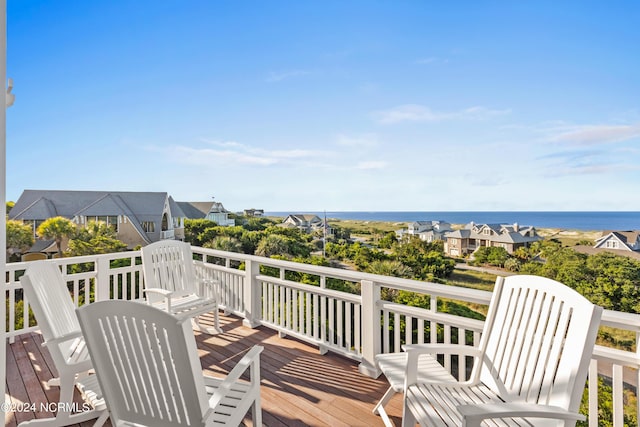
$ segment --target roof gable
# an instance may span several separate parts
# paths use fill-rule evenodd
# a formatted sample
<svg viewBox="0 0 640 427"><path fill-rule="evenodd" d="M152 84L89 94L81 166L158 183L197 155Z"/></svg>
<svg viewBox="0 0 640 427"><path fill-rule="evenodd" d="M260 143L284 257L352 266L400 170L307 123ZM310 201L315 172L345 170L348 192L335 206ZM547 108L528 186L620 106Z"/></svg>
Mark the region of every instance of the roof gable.
<svg viewBox="0 0 640 427"><path fill-rule="evenodd" d="M54 204L49 200L43 197L40 197L27 206L18 206L18 209L13 208L9 216L10 219L29 220L43 220L48 218L55 217L59 215Z"/></svg>

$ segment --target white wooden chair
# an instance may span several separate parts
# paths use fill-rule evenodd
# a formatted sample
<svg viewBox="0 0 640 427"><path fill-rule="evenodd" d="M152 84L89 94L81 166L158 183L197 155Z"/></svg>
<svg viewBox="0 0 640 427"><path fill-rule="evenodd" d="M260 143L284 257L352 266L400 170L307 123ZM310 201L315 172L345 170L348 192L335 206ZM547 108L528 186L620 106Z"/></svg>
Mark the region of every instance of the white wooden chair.
<svg viewBox="0 0 640 427"><path fill-rule="evenodd" d="M202 278L197 277L191 248L189 244L174 240L162 240L146 246L141 249L145 287L145 293L150 304L159 307L180 318L192 318L197 329L203 332L211 334L221 333L216 294L219 283ZM199 316L212 311L214 318L214 326L209 328L201 326Z"/></svg>
<svg viewBox="0 0 640 427"><path fill-rule="evenodd" d="M251 408L254 426L262 426L260 399L260 354L264 348L256 345L247 353L224 379L203 376L193 333L187 319L179 319L168 313L152 306L129 301L111 300L86 305L78 309L77 313L111 417L112 426L146 425L151 426L238 426ZM241 375L249 368L250 381L239 380Z"/></svg>
<svg viewBox="0 0 640 427"><path fill-rule="evenodd" d="M31 420L21 423L20 426L64 426L83 422L95 418L100 417L96 424L101 425L107 417L105 404L95 376L89 372L92 368L92 363L87 350L75 312L75 307L59 267L50 261L31 261L25 273L20 279L27 300L33 311L44 339L43 345L48 349L59 376L48 382L50 386L60 386L59 409L55 417ZM85 400L93 406L94 410L72 413L74 386L78 388Z"/></svg>
<svg viewBox="0 0 640 427"><path fill-rule="evenodd" d="M390 385L387 391L373 409L373 413L379 415L381 419L386 427L395 427L393 423L386 412L385 407L395 394L404 392L407 363L407 352L401 353L389 353L377 355L376 360L377 365L385 376ZM419 358L417 370L418 380L421 382L430 380L441 382L454 382L457 380L430 354L422 354Z"/></svg>
<svg viewBox="0 0 640 427"><path fill-rule="evenodd" d="M406 345L407 367L405 377L403 427L414 426L416 422L424 426L466 426L574 426L577 420L585 420L578 412L603 308L594 305L573 290L556 281L540 277L522 275L497 280L479 347L440 344ZM460 354L475 357L470 380L455 384L420 379L417 367L418 356L423 353L440 354Z"/></svg>

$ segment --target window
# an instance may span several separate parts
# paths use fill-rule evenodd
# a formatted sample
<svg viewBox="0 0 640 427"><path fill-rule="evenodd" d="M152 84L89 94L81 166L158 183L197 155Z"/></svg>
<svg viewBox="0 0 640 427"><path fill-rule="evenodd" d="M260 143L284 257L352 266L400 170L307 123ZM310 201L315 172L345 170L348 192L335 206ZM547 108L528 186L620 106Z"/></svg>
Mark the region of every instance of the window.
<svg viewBox="0 0 640 427"><path fill-rule="evenodd" d="M38 227L46 220L24 220L22 221L24 225L28 225L32 228L34 237L37 237L37 231Z"/></svg>
<svg viewBox="0 0 640 427"><path fill-rule="evenodd" d="M618 242L616 241L612 241L610 240L606 242L606 247L608 248L617 249L618 247Z"/></svg>
<svg viewBox="0 0 640 427"><path fill-rule="evenodd" d="M141 225L145 232L149 233L155 231L155 223L152 221L142 221Z"/></svg>
<svg viewBox="0 0 640 427"><path fill-rule="evenodd" d="M118 217L116 216L87 216L86 218L86 222L87 226L90 222L96 221L97 222L101 222L107 225L115 231L117 232L118 230Z"/></svg>
<svg viewBox="0 0 640 427"><path fill-rule="evenodd" d="M491 230L489 228L485 228L484 230L483 228L483 234L485 235L489 235L491 234Z"/></svg>

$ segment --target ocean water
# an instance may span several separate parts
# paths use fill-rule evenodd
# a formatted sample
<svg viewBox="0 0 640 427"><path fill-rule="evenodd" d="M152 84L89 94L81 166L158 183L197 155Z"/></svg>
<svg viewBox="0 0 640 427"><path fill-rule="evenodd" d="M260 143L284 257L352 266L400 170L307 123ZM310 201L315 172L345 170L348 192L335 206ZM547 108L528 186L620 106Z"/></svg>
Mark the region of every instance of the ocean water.
<svg viewBox="0 0 640 427"><path fill-rule="evenodd" d="M361 211L327 211L325 217L347 220L383 221L404 223L422 220L443 220L453 224L465 224L473 221L477 223L490 223L530 225L540 228L554 228L584 230L640 230L640 212L600 211L527 211L436 211L432 212L404 211L369 212ZM268 216L278 216L285 217L290 214L298 213L313 214L323 217L325 212L304 212L264 212Z"/></svg>

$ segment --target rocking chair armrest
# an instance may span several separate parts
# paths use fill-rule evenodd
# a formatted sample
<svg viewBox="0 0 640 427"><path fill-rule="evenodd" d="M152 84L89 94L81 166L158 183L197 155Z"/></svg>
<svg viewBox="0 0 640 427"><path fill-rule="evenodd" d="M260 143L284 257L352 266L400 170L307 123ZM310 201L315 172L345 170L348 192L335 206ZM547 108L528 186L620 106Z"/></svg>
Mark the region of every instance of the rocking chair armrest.
<svg viewBox="0 0 640 427"><path fill-rule="evenodd" d="M166 298L170 298L173 291L171 291L159 288L148 288L143 290L144 293L151 293L158 294Z"/></svg>
<svg viewBox="0 0 640 427"><path fill-rule="evenodd" d="M83 337L83 335L81 331L74 331L48 340L42 343L43 348L44 347L48 347L53 345L57 345L64 342L74 339Z"/></svg>
<svg viewBox="0 0 640 427"><path fill-rule="evenodd" d="M215 408L220 403L230 390L232 385L240 378L245 371L253 365L259 362L259 357L264 348L263 346L255 345L251 349L235 366L220 385L217 390L209 400L209 408ZM260 376L257 372L257 378L251 377L252 382L257 379L258 383L260 380Z"/></svg>
<svg viewBox="0 0 640 427"><path fill-rule="evenodd" d="M454 354L478 357L482 355L481 349L473 346L457 344L441 344L406 344L401 347L406 353L419 355L422 354Z"/></svg>
<svg viewBox="0 0 640 427"><path fill-rule="evenodd" d="M463 427L479 427L483 419L494 418L520 417L529 418L545 418L567 420L586 420L585 416L576 412L573 412L557 406L536 404L532 403L492 403L488 404L476 404L462 405L457 408L460 413L463 417Z"/></svg>
<svg viewBox="0 0 640 427"><path fill-rule="evenodd" d="M479 348L467 345L453 344L414 344L410 345L403 345L402 348L407 354L407 361L405 373L405 391L410 386L418 382L418 360L420 355L425 354L456 354L462 356L471 356L477 359L482 357L483 353ZM474 377L470 381L464 383L476 382ZM441 381L433 381L433 383L441 383Z"/></svg>

